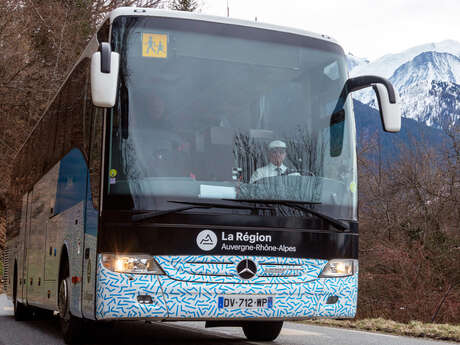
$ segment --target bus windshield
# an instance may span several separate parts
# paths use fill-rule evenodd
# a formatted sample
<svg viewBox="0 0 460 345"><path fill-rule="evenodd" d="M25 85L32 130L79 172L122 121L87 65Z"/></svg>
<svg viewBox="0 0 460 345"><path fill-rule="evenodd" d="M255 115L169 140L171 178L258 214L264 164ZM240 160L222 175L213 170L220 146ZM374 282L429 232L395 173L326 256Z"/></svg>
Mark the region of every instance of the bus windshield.
<svg viewBox="0 0 460 345"><path fill-rule="evenodd" d="M117 104L109 113L108 148L106 197L115 200L130 200L130 208L138 210L158 210L178 207L168 201L201 201L205 199L286 200L317 204L316 208L336 218L352 220L356 218L356 169L354 120L350 100L341 100L340 96L347 77L346 62L342 49L333 43L305 36L265 29L182 19L125 16L116 18L112 28L112 49L121 54L120 80Z"/></svg>

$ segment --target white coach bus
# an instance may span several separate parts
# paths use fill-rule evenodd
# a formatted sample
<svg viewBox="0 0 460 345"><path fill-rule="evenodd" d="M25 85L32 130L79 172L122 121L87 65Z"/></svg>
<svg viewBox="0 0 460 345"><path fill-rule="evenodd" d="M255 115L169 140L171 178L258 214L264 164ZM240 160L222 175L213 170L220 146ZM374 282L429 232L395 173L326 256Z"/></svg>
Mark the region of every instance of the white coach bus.
<svg viewBox="0 0 460 345"><path fill-rule="evenodd" d="M90 42L16 158L10 191L5 268L5 287L14 304L15 319L24 320L33 314L58 312L65 341L69 343L76 341L84 326L83 320L206 320L208 326L239 326L250 340L274 340L279 334L284 321L316 317L353 318L356 312L358 275L357 171L355 123L350 92L372 86L377 94L384 129L389 132L400 131L400 115L396 92L387 80L372 75L349 79L343 49L330 37L284 27L187 13L137 8L120 8L112 12Z"/></svg>

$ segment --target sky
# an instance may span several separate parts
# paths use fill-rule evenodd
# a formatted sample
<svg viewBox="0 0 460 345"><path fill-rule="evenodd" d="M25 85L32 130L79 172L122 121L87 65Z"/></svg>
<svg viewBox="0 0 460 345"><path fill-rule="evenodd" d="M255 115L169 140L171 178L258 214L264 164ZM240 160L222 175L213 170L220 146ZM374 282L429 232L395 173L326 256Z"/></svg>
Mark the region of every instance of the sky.
<svg viewBox="0 0 460 345"><path fill-rule="evenodd" d="M294 27L330 36L336 39L347 53L351 53L356 56L366 58L372 61L386 54L397 53L409 48L422 44L442 41L448 39L460 41L460 0L282 0L228 0L230 11L230 17L254 21L257 16L257 21L286 26ZM201 0L202 5L200 11L203 14L227 16L227 0Z"/></svg>

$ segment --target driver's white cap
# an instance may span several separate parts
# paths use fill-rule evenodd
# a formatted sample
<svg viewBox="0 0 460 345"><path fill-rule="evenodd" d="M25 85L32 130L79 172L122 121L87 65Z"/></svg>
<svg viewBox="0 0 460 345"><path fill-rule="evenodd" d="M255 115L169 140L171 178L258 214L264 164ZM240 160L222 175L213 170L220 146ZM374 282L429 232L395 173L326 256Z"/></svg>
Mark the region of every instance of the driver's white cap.
<svg viewBox="0 0 460 345"><path fill-rule="evenodd" d="M276 148L281 148L286 149L286 145L283 141L279 140L275 140L271 142L270 143L268 146L269 150Z"/></svg>

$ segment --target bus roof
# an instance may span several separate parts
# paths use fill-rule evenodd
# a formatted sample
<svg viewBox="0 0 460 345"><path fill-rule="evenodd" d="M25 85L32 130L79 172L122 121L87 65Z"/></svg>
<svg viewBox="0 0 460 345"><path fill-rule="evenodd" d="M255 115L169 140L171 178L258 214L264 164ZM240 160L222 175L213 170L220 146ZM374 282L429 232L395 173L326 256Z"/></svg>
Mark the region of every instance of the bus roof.
<svg viewBox="0 0 460 345"><path fill-rule="evenodd" d="M110 21L112 22L116 17L129 15L134 16L151 16L171 18L177 18L195 20L235 25L258 28L306 36L338 44L336 40L326 35L311 32L299 29L252 21L223 17L205 15L184 11L176 11L160 9L131 7L121 7L114 10L110 13Z"/></svg>

